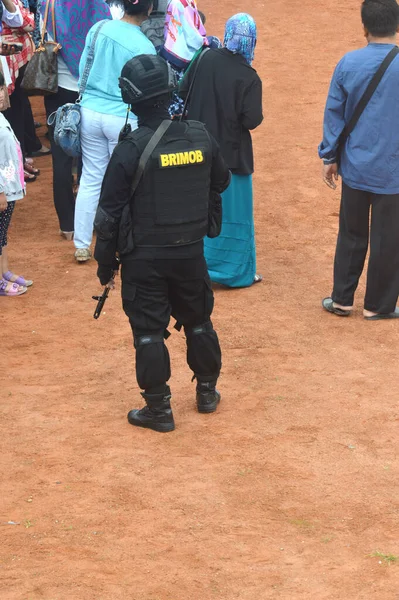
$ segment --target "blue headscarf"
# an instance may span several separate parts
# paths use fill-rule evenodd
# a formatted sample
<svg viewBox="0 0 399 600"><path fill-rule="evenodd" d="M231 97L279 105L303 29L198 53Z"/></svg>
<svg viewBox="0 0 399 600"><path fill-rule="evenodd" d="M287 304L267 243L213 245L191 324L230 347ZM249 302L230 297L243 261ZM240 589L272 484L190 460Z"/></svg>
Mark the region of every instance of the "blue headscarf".
<svg viewBox="0 0 399 600"><path fill-rule="evenodd" d="M249 64L252 64L256 44L257 36L256 24L254 20L249 14L243 13L238 13L230 18L227 22L225 31L224 46L229 50L235 54L241 54Z"/></svg>

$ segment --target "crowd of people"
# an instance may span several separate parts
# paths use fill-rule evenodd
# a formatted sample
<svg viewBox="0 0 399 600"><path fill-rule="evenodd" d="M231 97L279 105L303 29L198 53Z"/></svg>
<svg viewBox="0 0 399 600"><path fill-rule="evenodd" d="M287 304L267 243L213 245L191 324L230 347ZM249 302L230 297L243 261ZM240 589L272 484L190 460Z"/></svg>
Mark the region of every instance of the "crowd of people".
<svg viewBox="0 0 399 600"><path fill-rule="evenodd" d="M53 197L61 236L75 245L74 255L77 262L84 263L92 258L93 225L105 173L122 128L128 123L132 131L138 127L137 116L123 104L118 78L128 60L143 54L162 56L171 66L181 89L173 93L169 109L172 118L177 119L181 117L203 121L221 146L233 175L233 183L225 194L223 235L217 242L209 240L206 251L212 280L233 287L245 287L262 280L256 272L256 260L252 197L253 155L250 132L262 122L262 100L261 81L251 65L256 43L256 25L249 15L239 14L228 21L224 45L216 36L208 36L205 29L205 15L199 11L195 0L83 0L71 1L49 0L7 0L2 3L2 38L4 54L6 45L14 45L9 56L2 56L1 64L5 80L3 113L20 144L25 183L33 183L41 174L32 161L34 157L51 153L53 172ZM81 159L73 159L55 142L53 125L48 127L49 149L38 138L29 98L22 84L27 65L43 37L50 40L56 39L60 47L57 60L58 78L58 91L43 97L47 119L63 105L79 101L81 108ZM14 295L24 293L29 282L22 276L12 274L12 283L18 283L18 289L3 283L6 272L3 268L2 295ZM82 86L88 54L94 48L94 60ZM197 74L189 98L201 97L201 101L186 102L193 73ZM49 2L55 18L44 19ZM216 84L209 86L209 73ZM219 105L227 106L226 111L220 112ZM1 243L6 246L6 236Z"/></svg>
<svg viewBox="0 0 399 600"><path fill-rule="evenodd" d="M217 409L221 396L216 387L222 364L221 347L211 320L214 303L211 281L230 287L248 287L263 280L256 270L252 177L254 165L251 131L262 123L262 82L252 66L257 38L256 21L244 12L228 18L223 42L205 32L205 15L200 13L195 0L116 0L110 4L104 0L38 0L35 4L16 0L2 1L3 35L0 87L0 143L0 296L19 296L34 282L12 271L8 263L7 234L15 203L24 197L26 185L40 175L32 161L33 154L52 152L54 201L62 236L75 244L75 260L83 264L92 258L93 229L97 236L94 255L99 267L97 273L107 295L121 264L123 308L131 324L136 352L136 376L146 407L129 411L128 420L133 425L167 433L175 428L171 405L169 353L165 344L170 318L176 318L176 329L184 328L187 346L187 361L197 383L197 411L209 414ZM335 262L333 294L322 301L323 309L337 316L349 316L371 238L370 255L364 317L369 320L399 319L399 245L396 227L399 218L398 175L399 137L391 130L398 114L396 99L399 89L396 37L399 26L399 6L396 0L363 0L362 17L367 46L342 58L334 73L325 111L324 137L319 149L325 183L334 189L339 172L343 179L340 224ZM44 98L49 127L50 151L37 140L32 112L23 84L33 53L32 34L58 45L58 90ZM54 129L61 106L79 102L81 158L74 160L60 145L59 129ZM76 166L78 190L75 195L73 173Z"/></svg>

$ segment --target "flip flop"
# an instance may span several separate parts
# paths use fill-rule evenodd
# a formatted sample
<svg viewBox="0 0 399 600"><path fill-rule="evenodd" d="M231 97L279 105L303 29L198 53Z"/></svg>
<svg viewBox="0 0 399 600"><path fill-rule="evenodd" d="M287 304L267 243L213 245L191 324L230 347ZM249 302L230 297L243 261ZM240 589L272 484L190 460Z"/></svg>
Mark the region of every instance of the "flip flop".
<svg viewBox="0 0 399 600"><path fill-rule="evenodd" d="M3 279L9 282L14 283L20 286L25 287L29 287L33 285L33 281L31 280L27 280L23 277L15 274L10 271L7 271L7 272L3 274Z"/></svg>
<svg viewBox="0 0 399 600"><path fill-rule="evenodd" d="M27 160L24 165L24 171L30 174L30 175L34 175L36 176L40 175L40 169L35 168L32 163Z"/></svg>
<svg viewBox="0 0 399 600"><path fill-rule="evenodd" d="M24 171L24 179L25 183L28 183L33 182L37 180L37 176L32 174L31 174L25 170Z"/></svg>
<svg viewBox="0 0 399 600"><path fill-rule="evenodd" d="M3 279L1 279L0 282L0 296L18 296L24 294L27 290L27 288L25 287L20 286L15 283L13 283Z"/></svg>
<svg viewBox="0 0 399 600"><path fill-rule="evenodd" d="M328 312L334 314L338 316L345 317L349 316L351 314L351 310L345 310L335 307L334 306L332 298L328 297L322 300L322 307Z"/></svg>
<svg viewBox="0 0 399 600"><path fill-rule="evenodd" d="M259 283L263 281L263 276L260 274L255 274L254 280L253 282L254 284Z"/></svg>
<svg viewBox="0 0 399 600"><path fill-rule="evenodd" d="M364 317L365 320L373 321L377 320L398 319L399 317L399 308L397 307L396 307L394 312L393 312L386 314L377 314L370 317Z"/></svg>

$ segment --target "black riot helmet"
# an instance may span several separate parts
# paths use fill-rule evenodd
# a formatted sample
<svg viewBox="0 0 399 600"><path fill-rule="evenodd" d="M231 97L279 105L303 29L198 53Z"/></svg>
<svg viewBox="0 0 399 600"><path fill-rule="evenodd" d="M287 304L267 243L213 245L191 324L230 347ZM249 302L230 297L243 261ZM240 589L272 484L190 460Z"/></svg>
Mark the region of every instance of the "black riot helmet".
<svg viewBox="0 0 399 600"><path fill-rule="evenodd" d="M133 58L124 65L119 82L123 101L133 107L148 100L173 92L177 87L177 79L175 74L169 64L162 57L155 55L147 55L143 54Z"/></svg>

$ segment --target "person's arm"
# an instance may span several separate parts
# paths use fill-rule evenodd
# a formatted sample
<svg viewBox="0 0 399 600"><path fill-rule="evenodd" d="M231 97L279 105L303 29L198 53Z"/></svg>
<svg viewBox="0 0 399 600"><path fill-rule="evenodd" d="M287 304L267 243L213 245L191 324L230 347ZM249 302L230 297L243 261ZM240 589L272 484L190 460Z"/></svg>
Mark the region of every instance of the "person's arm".
<svg viewBox="0 0 399 600"><path fill-rule="evenodd" d="M2 4L3 4L5 10L10 13L15 13L17 10L17 8L13 1L14 0L3 0Z"/></svg>
<svg viewBox="0 0 399 600"><path fill-rule="evenodd" d="M318 149L319 156L323 161L323 181L333 189L337 188L335 182L338 178L338 173L337 156L340 137L345 127L345 111L347 96L342 83L342 60L335 69L330 86L325 109L323 128L323 139Z"/></svg>
<svg viewBox="0 0 399 600"><path fill-rule="evenodd" d="M247 130L252 130L259 126L263 122L262 99L262 83L259 77L257 75L256 78L251 84L245 92L243 102L241 117L241 123Z"/></svg>
<svg viewBox="0 0 399 600"><path fill-rule="evenodd" d="M98 276L102 285L106 285L112 277L112 273L117 267L116 256L119 226L123 210L126 205L130 201L132 180L139 161L138 153L135 145L127 139L119 144L114 150L103 181L100 199L94 223L94 227L97 237L94 256L98 264Z"/></svg>
<svg viewBox="0 0 399 600"><path fill-rule="evenodd" d="M19 29L23 30L25 32L29 33L33 31L34 31L35 25L35 18L33 13L29 10L25 8L22 8L21 11L22 20L23 20L22 24Z"/></svg>
<svg viewBox="0 0 399 600"><path fill-rule="evenodd" d="M212 144L212 154L211 183L211 191L220 194L228 188L231 178L231 173L222 155L218 144L211 134L209 134Z"/></svg>
<svg viewBox="0 0 399 600"><path fill-rule="evenodd" d="M16 28L21 27L23 23L23 19L19 7L11 0L3 0L3 4L4 8L2 20L8 26L12 28Z"/></svg>

